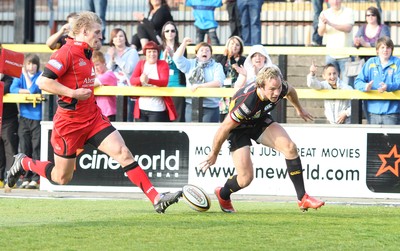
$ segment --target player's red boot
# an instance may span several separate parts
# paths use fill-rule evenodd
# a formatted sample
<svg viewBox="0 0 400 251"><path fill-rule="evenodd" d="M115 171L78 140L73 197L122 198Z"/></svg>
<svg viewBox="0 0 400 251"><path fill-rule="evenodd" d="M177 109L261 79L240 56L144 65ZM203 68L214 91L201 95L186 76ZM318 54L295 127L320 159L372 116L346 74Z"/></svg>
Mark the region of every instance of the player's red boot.
<svg viewBox="0 0 400 251"><path fill-rule="evenodd" d="M220 207L223 212L230 213L235 213L236 211L233 207L231 201L232 200L225 200L220 197L220 189L221 191L222 187L217 187L214 191L215 194L217 198L220 205Z"/></svg>
<svg viewBox="0 0 400 251"><path fill-rule="evenodd" d="M301 201L298 201L298 204L300 208L300 210L305 211L306 211L310 208L317 209L323 206L326 203L323 201L321 201L310 196L306 193L303 197Z"/></svg>

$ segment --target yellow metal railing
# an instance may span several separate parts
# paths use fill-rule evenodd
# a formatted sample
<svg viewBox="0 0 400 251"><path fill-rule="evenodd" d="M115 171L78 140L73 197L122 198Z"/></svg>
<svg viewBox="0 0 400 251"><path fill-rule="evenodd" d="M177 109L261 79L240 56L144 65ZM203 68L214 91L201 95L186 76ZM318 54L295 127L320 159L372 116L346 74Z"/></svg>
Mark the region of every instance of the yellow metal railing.
<svg viewBox="0 0 400 251"><path fill-rule="evenodd" d="M97 87L94 92L95 95L110 96L171 96L194 97L230 97L233 95L235 90L231 88L200 88L193 92L188 88L156 87L119 87L104 86L100 87ZM379 93L378 91L363 92L356 90L324 90L302 89L296 89L299 99L316 99L320 100L331 99L369 100L400 100L400 91ZM3 96L3 103L34 103L34 104L46 101L43 95L37 94L7 94Z"/></svg>
<svg viewBox="0 0 400 251"><path fill-rule="evenodd" d="M359 56L368 55L376 55L376 51L375 48L360 48L358 49L354 47L339 48L337 49L333 48L319 47L291 46L266 46L265 48L270 55L291 55L308 56L312 56L331 55L336 54L361 55ZM52 53L55 52L51 50L44 44L3 44L4 48L19 52L26 53ZM213 54L223 54L225 47L223 46L213 46ZM194 46L188 46L187 49L189 55L195 55ZM247 55L249 53L251 46L245 46L243 55ZM395 48L392 55L400 56L400 49Z"/></svg>

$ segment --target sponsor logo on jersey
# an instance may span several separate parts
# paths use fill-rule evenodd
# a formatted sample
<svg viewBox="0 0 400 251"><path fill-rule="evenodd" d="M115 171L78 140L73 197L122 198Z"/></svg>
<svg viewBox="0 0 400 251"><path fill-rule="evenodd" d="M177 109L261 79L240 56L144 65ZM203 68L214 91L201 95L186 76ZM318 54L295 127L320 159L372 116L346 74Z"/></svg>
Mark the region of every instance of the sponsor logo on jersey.
<svg viewBox="0 0 400 251"><path fill-rule="evenodd" d="M48 64L57 69L57 70L61 70L63 66L62 63L61 63L58 61L54 59L52 59L48 61Z"/></svg>
<svg viewBox="0 0 400 251"><path fill-rule="evenodd" d="M243 111L245 114L249 114L251 112L250 109L249 110L245 103L244 103L240 105L240 107Z"/></svg>
<svg viewBox="0 0 400 251"><path fill-rule="evenodd" d="M272 103L267 104L264 108L264 111L267 111L272 110L273 106Z"/></svg>
<svg viewBox="0 0 400 251"><path fill-rule="evenodd" d="M79 66L83 66L87 65L87 64L81 57L79 60Z"/></svg>

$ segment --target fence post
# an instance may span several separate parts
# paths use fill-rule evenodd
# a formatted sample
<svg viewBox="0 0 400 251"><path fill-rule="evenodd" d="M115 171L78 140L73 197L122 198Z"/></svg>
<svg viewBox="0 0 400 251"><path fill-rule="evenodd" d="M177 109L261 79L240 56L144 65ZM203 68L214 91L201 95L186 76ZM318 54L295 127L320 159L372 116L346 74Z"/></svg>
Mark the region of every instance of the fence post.
<svg viewBox="0 0 400 251"><path fill-rule="evenodd" d="M271 113L272 116L277 122L282 123L286 123L287 121L287 101L288 100L284 99L278 103L276 107ZM279 69L280 69L284 79L287 79L287 64L288 60L287 59L287 55L278 55L278 63Z"/></svg>
<svg viewBox="0 0 400 251"><path fill-rule="evenodd" d="M16 0L15 3L16 8L15 9L15 19L14 23L15 27L14 39L15 43L21 43L34 42L35 12L35 0Z"/></svg>
<svg viewBox="0 0 400 251"><path fill-rule="evenodd" d="M362 124L362 117L363 113L362 108L362 100L354 99L352 100L351 101L351 124Z"/></svg>

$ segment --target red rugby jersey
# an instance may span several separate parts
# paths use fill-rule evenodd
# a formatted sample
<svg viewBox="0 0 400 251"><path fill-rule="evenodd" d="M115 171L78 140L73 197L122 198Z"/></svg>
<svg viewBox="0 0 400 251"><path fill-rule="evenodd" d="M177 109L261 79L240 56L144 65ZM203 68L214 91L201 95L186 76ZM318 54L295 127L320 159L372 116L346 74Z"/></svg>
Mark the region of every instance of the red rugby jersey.
<svg viewBox="0 0 400 251"><path fill-rule="evenodd" d="M57 81L62 84L72 89L87 88L93 91L95 78L95 72L93 63L91 59L91 48L84 42L75 41L71 39L67 39L67 43L54 53L53 53L45 67L58 76ZM92 95L86 100L78 100L64 96L59 96L57 113L68 120L77 121L87 120L94 116L98 109L93 92Z"/></svg>

